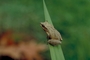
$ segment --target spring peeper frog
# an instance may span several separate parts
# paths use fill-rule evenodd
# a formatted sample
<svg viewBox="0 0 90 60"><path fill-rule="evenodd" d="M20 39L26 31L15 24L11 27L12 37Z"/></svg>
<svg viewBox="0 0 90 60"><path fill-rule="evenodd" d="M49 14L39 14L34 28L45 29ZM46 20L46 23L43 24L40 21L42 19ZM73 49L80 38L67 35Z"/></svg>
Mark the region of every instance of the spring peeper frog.
<svg viewBox="0 0 90 60"><path fill-rule="evenodd" d="M48 39L48 43L52 45L56 45L61 44L62 39L63 40L59 32L55 29L53 25L52 25L47 22L41 22L41 26L46 33L49 40Z"/></svg>

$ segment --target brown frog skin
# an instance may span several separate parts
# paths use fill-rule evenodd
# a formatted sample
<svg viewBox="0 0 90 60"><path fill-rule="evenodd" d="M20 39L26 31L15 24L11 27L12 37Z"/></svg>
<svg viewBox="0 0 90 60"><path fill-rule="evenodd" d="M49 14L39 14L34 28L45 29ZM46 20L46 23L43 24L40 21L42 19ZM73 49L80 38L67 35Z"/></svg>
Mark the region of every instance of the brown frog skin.
<svg viewBox="0 0 90 60"><path fill-rule="evenodd" d="M56 45L61 44L62 39L63 40L59 32L55 29L53 25L52 25L47 22L41 22L41 26L46 33L48 37L49 41L48 39L48 43L52 45Z"/></svg>

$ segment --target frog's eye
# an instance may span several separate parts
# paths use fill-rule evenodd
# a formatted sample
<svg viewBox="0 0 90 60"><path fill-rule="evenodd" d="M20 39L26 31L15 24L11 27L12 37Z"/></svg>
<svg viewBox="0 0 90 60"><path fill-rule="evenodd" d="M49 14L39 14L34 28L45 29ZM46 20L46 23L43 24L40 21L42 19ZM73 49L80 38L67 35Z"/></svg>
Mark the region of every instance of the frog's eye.
<svg viewBox="0 0 90 60"><path fill-rule="evenodd" d="M42 25L43 28L46 29L48 29L44 26L46 25Z"/></svg>
<svg viewBox="0 0 90 60"><path fill-rule="evenodd" d="M42 23L42 27L46 27L43 25Z"/></svg>
<svg viewBox="0 0 90 60"><path fill-rule="evenodd" d="M44 30L47 30L46 26L42 24L43 25L41 25Z"/></svg>

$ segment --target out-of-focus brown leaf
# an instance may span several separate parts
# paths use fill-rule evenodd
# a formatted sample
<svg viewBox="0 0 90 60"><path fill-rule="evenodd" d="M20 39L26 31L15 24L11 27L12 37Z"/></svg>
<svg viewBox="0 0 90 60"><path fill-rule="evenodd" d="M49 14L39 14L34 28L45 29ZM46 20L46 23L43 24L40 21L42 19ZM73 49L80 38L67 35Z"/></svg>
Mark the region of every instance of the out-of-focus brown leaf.
<svg viewBox="0 0 90 60"><path fill-rule="evenodd" d="M35 39L34 39L28 35L22 33L20 34L21 33L13 34L15 33L10 30L7 30L7 31L1 34L0 37L0 55L9 56L12 58L16 59L25 60L43 60L43 58L41 54L40 53L45 51L47 48L48 47L44 44L39 44L35 42ZM16 44L15 39L20 40L19 42L18 40L18 44Z"/></svg>
<svg viewBox="0 0 90 60"><path fill-rule="evenodd" d="M19 47L12 46L8 46L10 47L1 47L0 50L0 55L7 56L9 56L15 59L21 58L19 57L21 56L20 53L21 51L17 48Z"/></svg>
<svg viewBox="0 0 90 60"><path fill-rule="evenodd" d="M15 59L20 59L21 57L21 60L24 56L24 59L29 60L35 60L33 59L38 60L43 60L42 55L39 53L45 51L47 47L46 45L42 44L38 44L35 42L31 42L28 44L27 44L23 42L21 43L17 46L12 45L14 46L2 47L0 47L0 55L5 55L6 57L6 55L11 57ZM22 54L23 54L23 55L22 56Z"/></svg>
<svg viewBox="0 0 90 60"><path fill-rule="evenodd" d="M35 42L30 42L29 44L21 43L20 46L19 46L22 51L24 55L27 60L35 60L33 59L38 60L43 60L42 55L41 57L40 52L45 51L47 47L46 45L42 44L38 44Z"/></svg>
<svg viewBox="0 0 90 60"><path fill-rule="evenodd" d="M3 46L8 46L14 44L14 39L13 41L12 36L13 32L10 30L8 30L4 32L0 35L0 45Z"/></svg>

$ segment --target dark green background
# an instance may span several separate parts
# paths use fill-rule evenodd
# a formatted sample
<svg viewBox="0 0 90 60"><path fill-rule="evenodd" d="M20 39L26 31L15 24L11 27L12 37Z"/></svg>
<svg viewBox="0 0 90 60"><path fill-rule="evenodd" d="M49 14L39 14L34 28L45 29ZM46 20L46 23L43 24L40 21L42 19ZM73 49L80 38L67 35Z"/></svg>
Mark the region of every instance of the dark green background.
<svg viewBox="0 0 90 60"><path fill-rule="evenodd" d="M51 17L53 23L56 29L62 34L63 40L62 47L64 55L66 60L90 60L90 39L89 41L90 37L90 0L45 0L46 2L47 7ZM47 44L46 41L46 35L40 26L40 22L44 21L44 16L42 0L0 0L0 27L2 32L2 28L7 30L8 29L12 29L16 31L23 31L34 35L38 40L38 42L42 42ZM50 56L48 51L45 55L47 59L48 60L50 59Z"/></svg>

